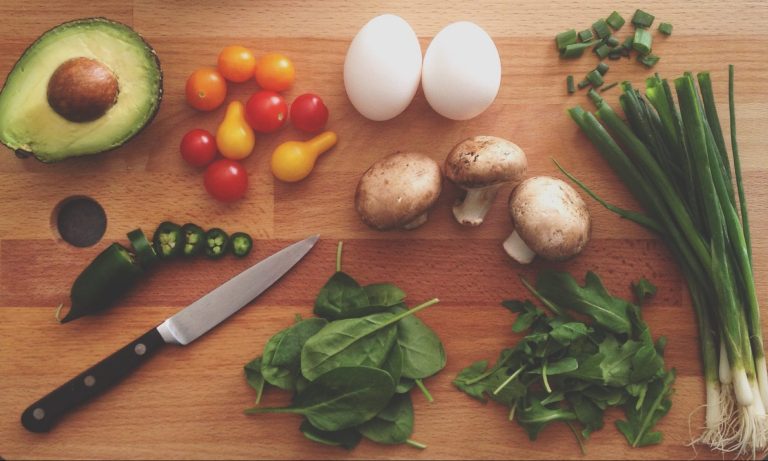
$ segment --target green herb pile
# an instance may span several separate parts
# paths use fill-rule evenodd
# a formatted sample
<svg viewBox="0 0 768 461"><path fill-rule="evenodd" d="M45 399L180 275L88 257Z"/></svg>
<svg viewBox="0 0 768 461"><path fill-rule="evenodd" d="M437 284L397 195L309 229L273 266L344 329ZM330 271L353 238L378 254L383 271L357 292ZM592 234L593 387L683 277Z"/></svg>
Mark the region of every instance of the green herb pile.
<svg viewBox="0 0 768 461"><path fill-rule="evenodd" d="M686 74L674 80L674 93L669 82L657 76L647 79L644 96L628 82L622 84L621 106L626 117L626 122L595 92L590 93L597 106L596 116L579 107L572 108L569 113L645 209L645 214L624 210L604 202L569 174L583 189L611 210L660 234L672 251L686 279L697 318L707 396L705 430L698 440L716 449L755 454L768 448L768 419L766 415L768 400L768 383L759 309L752 266L748 215L737 144L733 87L733 66L729 68L729 79L732 167L720 124L709 73Z"/></svg>
<svg viewBox="0 0 768 461"><path fill-rule="evenodd" d="M625 409L626 420L617 421L616 426L633 448L661 443L662 434L652 428L670 409L674 370L665 370L663 355L665 338L654 341L637 305L610 295L596 274L588 272L583 287L568 273L545 271L539 275L535 289L523 280L524 284L547 310L542 310L529 301L504 301L502 305L518 315L511 329L516 333L526 332L526 336L513 347L502 350L495 364L489 368L486 360L477 362L464 369L454 381L454 385L467 394L482 401L490 399L510 408L510 420L514 420L525 429L532 441L548 425L555 422L564 422L570 427L583 451L583 440L604 426L604 410L618 405ZM639 300L655 293L655 287L645 280L633 286Z"/></svg>
<svg viewBox="0 0 768 461"><path fill-rule="evenodd" d="M315 301L314 312L318 317L306 319L297 318L293 325L277 333L267 342L262 355L245 365L246 380L257 392L256 404L260 403L264 388L268 384L295 393L289 407L254 407L246 410L247 414L270 413L295 413L305 417L299 428L308 439L321 443L353 449L363 436L375 442L386 444L408 444L421 449L426 446L410 439L414 426L414 414L410 391L416 385L431 402L433 400L422 381L444 369L446 357L442 343L434 331L413 314L438 302L433 299L409 310L404 303L406 294L396 286L385 283L362 286L347 274L341 271L341 242L337 254L336 271L321 290Z"/></svg>
<svg viewBox="0 0 768 461"><path fill-rule="evenodd" d="M652 46L653 38L650 29L655 19L653 15L639 9L634 12L631 22L634 27L634 31L622 41L615 37L615 33L619 31L626 21L617 11L613 11L606 19L599 19L591 27L577 33L576 29L570 29L556 35L555 41L561 57L568 59L581 57L586 49L591 48L600 61L605 59L618 60L623 57L630 58L633 51L637 52L637 61L649 68L654 66L660 59L659 55L652 54ZM594 88L602 87L601 92L617 86L617 82L603 86L605 74L610 70L608 64L601 62L596 68L591 71L576 85L573 75L568 75L566 79L566 85L568 93L575 93L577 89L582 89L590 86ZM658 32L665 36L672 35L672 24L661 22L658 27Z"/></svg>

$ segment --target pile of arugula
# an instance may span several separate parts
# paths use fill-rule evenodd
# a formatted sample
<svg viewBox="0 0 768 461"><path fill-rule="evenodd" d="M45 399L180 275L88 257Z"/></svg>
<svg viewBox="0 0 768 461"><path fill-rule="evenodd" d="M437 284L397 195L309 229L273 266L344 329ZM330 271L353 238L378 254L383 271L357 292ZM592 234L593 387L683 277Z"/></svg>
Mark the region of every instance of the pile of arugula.
<svg viewBox="0 0 768 461"><path fill-rule="evenodd" d="M260 402L266 384L294 392L292 404L286 407L254 407L246 410L247 414L268 413L294 413L305 417L299 429L309 439L320 443L352 449L365 437L373 441L385 444L407 444L420 448L426 446L410 439L413 429L414 414L410 391L415 386L419 387L431 402L432 398L422 381L443 369L446 363L446 355L442 344L436 333L413 314L436 303L436 298L409 310L404 303L406 294L397 286L385 283L362 286L347 274L341 271L341 242L337 251L336 270L317 295L313 312L318 316L304 320L298 315L294 324L274 335L266 344L262 354L244 366L246 380L257 392L256 405Z"/></svg>
<svg viewBox="0 0 768 461"><path fill-rule="evenodd" d="M654 343L647 325L642 319L638 305L610 295L596 274L588 271L583 288L569 273L546 271L539 274L535 289L523 279L524 286L549 310L549 315L529 301L504 301L502 305L518 315L511 329L517 333L527 331L526 335L515 347L502 350L497 362L488 370L488 361L479 361L461 371L454 381L456 388L481 401L488 399L510 407L510 420L515 419L533 441L548 424L558 421L566 423L572 430L583 453L582 438L587 439L592 432L603 427L606 407L623 406L627 420L618 420L615 425L632 447L659 444L663 438L660 432L653 432L653 427L669 410L675 370L665 370L663 355L666 340L662 337ZM639 303L656 292L655 287L644 279L632 286Z"/></svg>

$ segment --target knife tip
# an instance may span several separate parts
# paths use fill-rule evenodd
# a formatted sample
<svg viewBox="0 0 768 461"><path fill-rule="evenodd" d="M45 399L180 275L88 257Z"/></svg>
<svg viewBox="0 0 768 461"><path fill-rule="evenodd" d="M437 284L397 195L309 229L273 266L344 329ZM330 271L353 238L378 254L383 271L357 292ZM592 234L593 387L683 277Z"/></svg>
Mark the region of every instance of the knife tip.
<svg viewBox="0 0 768 461"><path fill-rule="evenodd" d="M306 240L310 245L314 245L319 239L320 238L320 234L316 234L307 238Z"/></svg>

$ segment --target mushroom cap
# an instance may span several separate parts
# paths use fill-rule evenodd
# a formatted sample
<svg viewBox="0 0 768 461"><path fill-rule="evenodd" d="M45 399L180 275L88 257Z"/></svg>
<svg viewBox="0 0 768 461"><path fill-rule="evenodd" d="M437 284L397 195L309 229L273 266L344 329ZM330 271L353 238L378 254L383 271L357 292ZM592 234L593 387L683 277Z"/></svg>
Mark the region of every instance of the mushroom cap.
<svg viewBox="0 0 768 461"><path fill-rule="evenodd" d="M379 230L388 230L404 226L426 212L437 200L441 191L441 173L439 165L429 157L421 153L409 152L399 152L387 156L374 163L363 175L358 184L355 196L355 207L361 218L366 224Z"/></svg>
<svg viewBox="0 0 768 461"><path fill-rule="evenodd" d="M492 136L476 136L464 140L455 146L448 155L445 162L445 168L446 176L453 182L463 188L482 188L506 182L518 183L525 176L527 168L527 159L522 149L515 144L505 139Z"/></svg>
<svg viewBox="0 0 768 461"><path fill-rule="evenodd" d="M515 229L525 243L537 254L549 260L563 260L578 254L590 239L591 219L587 206L581 197L570 185L559 179L545 176L530 177L518 185L510 195L509 208Z"/></svg>

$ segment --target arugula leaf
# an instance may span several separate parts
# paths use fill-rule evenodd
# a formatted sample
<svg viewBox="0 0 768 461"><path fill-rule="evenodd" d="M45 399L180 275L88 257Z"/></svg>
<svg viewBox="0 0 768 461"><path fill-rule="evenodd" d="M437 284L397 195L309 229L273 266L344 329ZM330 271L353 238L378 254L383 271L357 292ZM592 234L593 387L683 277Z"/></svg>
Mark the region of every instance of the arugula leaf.
<svg viewBox="0 0 768 461"><path fill-rule="evenodd" d="M593 401L581 393L577 392L567 394L568 401L572 406L574 413L579 421L584 427L581 434L585 439L589 438L591 433L600 429L604 426L604 407L599 406Z"/></svg>
<svg viewBox="0 0 768 461"><path fill-rule="evenodd" d="M512 332L519 333L528 329L535 323L546 319L546 315L545 312L538 308L532 303L529 301L504 300L501 305L513 312L519 314L512 327Z"/></svg>
<svg viewBox="0 0 768 461"><path fill-rule="evenodd" d="M644 278L641 278L640 280L631 284L631 287L636 299L637 303L641 305L647 300L653 297L657 293L657 288L651 282Z"/></svg>
<svg viewBox="0 0 768 461"><path fill-rule="evenodd" d="M671 409L671 401L672 385L675 379L675 370L671 369L664 376L648 384L642 405L638 407L631 399L625 405L625 413L627 420L618 420L615 424L617 428L625 437L631 447L639 447L661 443L662 437L661 432L650 432L651 428Z"/></svg>
<svg viewBox="0 0 768 461"><path fill-rule="evenodd" d="M365 289L358 284L353 278L344 272L338 271L332 275L326 283L321 289L315 301L314 312L317 316L332 320L361 316L372 313L365 309L371 306Z"/></svg>
<svg viewBox="0 0 768 461"><path fill-rule="evenodd" d="M299 428L307 439L323 444L331 446L340 446L348 450L350 450L357 446L362 438L362 435L354 428L350 428L337 431L324 431L315 427L305 418Z"/></svg>
<svg viewBox="0 0 768 461"><path fill-rule="evenodd" d="M260 355L244 366L244 372L247 382L257 393L255 404L259 404L262 396L265 384L265 380L261 372L262 358Z"/></svg>
<svg viewBox="0 0 768 461"><path fill-rule="evenodd" d="M474 363L462 370L452 382L458 389L478 400L485 402L486 398L484 394L487 389L487 385L483 381L483 377L489 376L485 374L488 363L485 359Z"/></svg>
<svg viewBox="0 0 768 461"><path fill-rule="evenodd" d="M584 323L578 322L568 322L555 326L549 334L552 338L563 346L568 346L576 341L586 337L591 330Z"/></svg>
<svg viewBox="0 0 768 461"><path fill-rule="evenodd" d="M584 287L579 286L576 280L569 274L564 272L544 271L538 277L536 287L540 294L559 306L570 308L593 319L599 325L614 333L631 334L630 311L635 307L625 300L611 296L606 290L598 276L591 271L586 274Z"/></svg>
<svg viewBox="0 0 768 461"><path fill-rule="evenodd" d="M524 428L529 436L530 440L536 440L539 434L548 424L558 421L564 422L578 419L576 415L572 412L561 408L549 408L541 404L539 399L532 397L528 403L529 404L517 409L516 418L518 424Z"/></svg>

